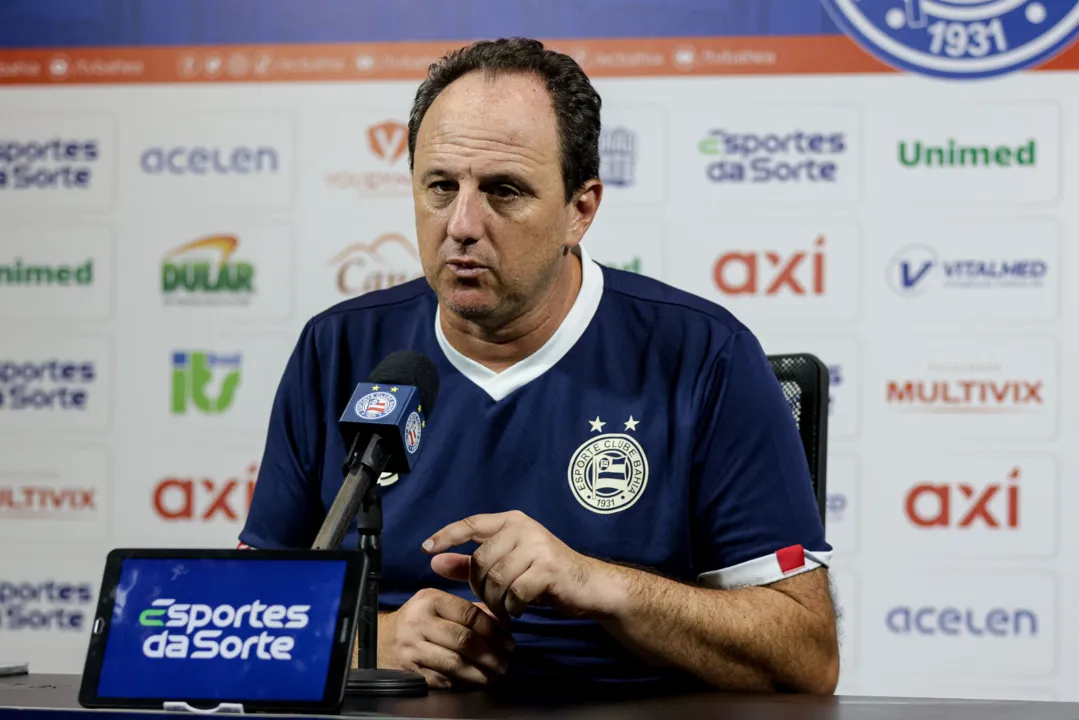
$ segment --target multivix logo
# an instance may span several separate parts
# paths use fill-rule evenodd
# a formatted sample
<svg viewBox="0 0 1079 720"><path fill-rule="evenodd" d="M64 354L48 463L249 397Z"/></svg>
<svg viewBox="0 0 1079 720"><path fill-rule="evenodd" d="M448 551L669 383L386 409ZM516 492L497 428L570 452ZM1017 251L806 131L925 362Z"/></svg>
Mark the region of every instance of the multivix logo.
<svg viewBox="0 0 1079 720"><path fill-rule="evenodd" d="M165 627L164 631L150 635L143 643L142 650L145 657L153 659L212 659L218 657L225 659L291 660L296 639L291 635L269 631L302 629L308 625L310 605L265 605L258 600L238 607L228 604L216 605L179 603L170 597L156 600L139 615L139 625L150 628Z"/></svg>

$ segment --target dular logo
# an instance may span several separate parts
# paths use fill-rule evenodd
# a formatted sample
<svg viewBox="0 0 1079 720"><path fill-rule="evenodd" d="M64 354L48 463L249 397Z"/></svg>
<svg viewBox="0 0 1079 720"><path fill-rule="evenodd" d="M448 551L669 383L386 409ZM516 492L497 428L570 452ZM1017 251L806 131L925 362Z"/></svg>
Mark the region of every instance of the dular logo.
<svg viewBox="0 0 1079 720"><path fill-rule="evenodd" d="M816 238L810 251L799 251L786 255L774 251L762 252L752 251L746 252L730 251L718 257L713 270L715 286L725 295L775 296L786 294L797 296L820 296L825 294L825 238L822 234Z"/></svg>
<svg viewBox="0 0 1079 720"><path fill-rule="evenodd" d="M930 366L930 372L940 377L932 379L891 379L886 382L886 400L888 404L910 412L971 414L988 413L1029 413L1042 411L1044 407L1044 381L1036 378L1012 377L1001 376L1002 369L998 364L935 364Z"/></svg>
<svg viewBox="0 0 1079 720"><path fill-rule="evenodd" d="M254 284L255 268L251 263L233 257L239 245L239 238L234 235L225 234L202 237L177 247L165 255L162 265L162 291L166 304L193 305L247 305L255 292Z"/></svg>
<svg viewBox="0 0 1079 720"><path fill-rule="evenodd" d="M210 522L217 521L240 522L246 517L253 495L258 473L258 464L254 463L248 466L246 476L221 479L206 477L166 477L155 485L152 495L152 505L157 515L164 520L176 522Z"/></svg>
<svg viewBox="0 0 1079 720"><path fill-rule="evenodd" d="M366 133L368 156L357 158L357 164L363 169L335 170L326 174L325 183L330 188L354 192L360 198L372 196L388 196L395 197L412 195L412 179L406 163L401 162L407 151L408 130L406 125L400 122L389 120L368 127Z"/></svg>
<svg viewBox="0 0 1079 720"><path fill-rule="evenodd" d="M424 276L418 252L413 244L401 233L385 233L370 243L357 243L349 246L331 259L329 264L336 268L336 287L343 296L351 297L396 286Z"/></svg>

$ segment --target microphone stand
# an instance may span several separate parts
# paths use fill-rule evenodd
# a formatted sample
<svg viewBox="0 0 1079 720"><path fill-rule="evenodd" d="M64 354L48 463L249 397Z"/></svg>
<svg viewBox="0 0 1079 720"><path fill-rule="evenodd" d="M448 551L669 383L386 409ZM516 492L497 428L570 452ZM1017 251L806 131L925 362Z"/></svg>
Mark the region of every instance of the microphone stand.
<svg viewBox="0 0 1079 720"><path fill-rule="evenodd" d="M382 575L382 557L381 534L383 526L381 496L376 483L372 485L361 502L357 516L358 538L357 551L364 553L363 570L360 591L360 605L356 627L356 642L358 646L358 667L349 671L345 696L352 697L390 696L405 697L418 697L427 695L426 679L417 672L377 668L379 585Z"/></svg>

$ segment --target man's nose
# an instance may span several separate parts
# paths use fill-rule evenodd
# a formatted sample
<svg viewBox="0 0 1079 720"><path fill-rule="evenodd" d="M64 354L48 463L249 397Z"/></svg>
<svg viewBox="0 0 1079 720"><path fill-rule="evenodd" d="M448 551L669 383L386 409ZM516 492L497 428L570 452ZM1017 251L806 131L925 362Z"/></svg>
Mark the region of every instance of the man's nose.
<svg viewBox="0 0 1079 720"><path fill-rule="evenodd" d="M470 244L479 240L483 233L483 203L477 188L470 188L463 186L459 190L453 203L447 229L448 238L461 244Z"/></svg>

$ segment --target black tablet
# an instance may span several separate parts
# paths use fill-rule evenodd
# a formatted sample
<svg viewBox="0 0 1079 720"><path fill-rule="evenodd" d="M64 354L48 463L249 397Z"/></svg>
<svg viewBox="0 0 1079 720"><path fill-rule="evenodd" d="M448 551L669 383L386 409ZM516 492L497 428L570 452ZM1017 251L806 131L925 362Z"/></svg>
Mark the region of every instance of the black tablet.
<svg viewBox="0 0 1079 720"><path fill-rule="evenodd" d="M341 706L351 658L363 556L356 551L162 550L114 550L108 555L79 696L80 705L90 708L164 708L166 703L185 703L201 710L226 703L243 705L244 712L335 713Z"/></svg>

